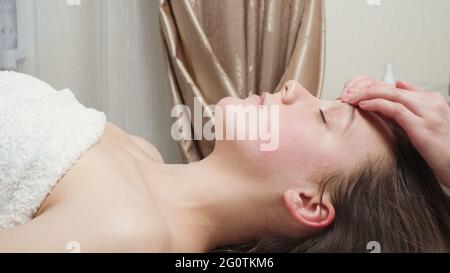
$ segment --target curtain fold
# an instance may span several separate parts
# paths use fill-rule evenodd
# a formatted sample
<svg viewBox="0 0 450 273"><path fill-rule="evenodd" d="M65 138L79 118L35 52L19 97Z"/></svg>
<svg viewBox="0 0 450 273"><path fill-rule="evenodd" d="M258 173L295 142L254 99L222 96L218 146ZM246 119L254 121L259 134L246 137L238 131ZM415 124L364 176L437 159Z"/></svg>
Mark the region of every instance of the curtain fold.
<svg viewBox="0 0 450 273"><path fill-rule="evenodd" d="M244 98L251 94L260 94L264 92L276 92L285 81L294 80L301 82L313 95L320 96L323 78L324 56L324 21L323 0L169 0L160 0L160 23L169 81L174 104L184 104L193 109L193 97L202 97L205 110L209 117L213 116L212 110L207 106L216 104L220 99L229 96ZM180 141L184 161L189 162L200 160L212 151L214 143L205 140L193 141Z"/></svg>

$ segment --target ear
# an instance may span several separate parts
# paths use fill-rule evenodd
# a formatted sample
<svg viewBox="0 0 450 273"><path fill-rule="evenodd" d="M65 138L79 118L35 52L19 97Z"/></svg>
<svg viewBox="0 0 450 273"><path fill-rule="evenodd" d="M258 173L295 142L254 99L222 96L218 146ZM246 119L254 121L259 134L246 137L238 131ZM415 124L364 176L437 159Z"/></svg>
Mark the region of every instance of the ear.
<svg viewBox="0 0 450 273"><path fill-rule="evenodd" d="M292 217L299 223L309 228L316 229L321 229L326 227L334 221L335 215L335 211L328 195L321 196L321 193L313 191L308 191L301 189L290 189L285 192L284 197L285 204Z"/></svg>

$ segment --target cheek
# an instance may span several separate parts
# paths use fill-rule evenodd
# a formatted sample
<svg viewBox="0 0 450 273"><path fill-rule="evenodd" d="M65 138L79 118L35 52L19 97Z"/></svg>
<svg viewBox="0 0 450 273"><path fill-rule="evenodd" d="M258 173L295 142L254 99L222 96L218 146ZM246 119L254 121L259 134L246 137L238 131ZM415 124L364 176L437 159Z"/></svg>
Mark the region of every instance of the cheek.
<svg viewBox="0 0 450 273"><path fill-rule="evenodd" d="M320 143L319 139L313 130L309 126L297 124L293 124L290 122L281 122L279 129L279 147L274 151L260 153L259 163L265 166L266 170L284 174L287 175L298 176L300 171L302 171L309 167L314 165L321 153L322 148L318 147Z"/></svg>
<svg viewBox="0 0 450 273"><path fill-rule="evenodd" d="M258 97L254 96L243 100L238 98L232 97L227 97L219 101L215 109L215 113L216 123L218 124L217 129L222 128L222 132L226 132L228 129L236 131L240 128L244 128L245 132L248 132L250 127L251 128L258 124L259 108L259 101Z"/></svg>
<svg viewBox="0 0 450 273"><path fill-rule="evenodd" d="M299 176L304 178L319 176L332 169L338 168L348 160L349 153L345 153L345 148L339 144L339 140L330 133L313 124L297 124L295 127L291 122L280 126L280 148L275 152L266 158L268 163L276 168L279 172L283 172L285 178L297 180Z"/></svg>

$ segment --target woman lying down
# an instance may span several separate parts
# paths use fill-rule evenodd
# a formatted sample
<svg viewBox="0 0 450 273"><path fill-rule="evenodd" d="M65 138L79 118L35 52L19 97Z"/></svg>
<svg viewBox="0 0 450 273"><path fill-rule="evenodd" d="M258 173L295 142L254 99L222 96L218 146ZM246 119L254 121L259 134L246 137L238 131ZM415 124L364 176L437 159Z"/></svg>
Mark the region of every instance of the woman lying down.
<svg viewBox="0 0 450 273"><path fill-rule="evenodd" d="M68 89L58 92L36 79L20 74L0 71L0 252L66 252L69 242L77 242L82 252L205 252L235 244L247 243L251 252L367 252L368 243L374 241L380 244L382 252L450 252L449 201L429 167L403 134L384 119L341 102L320 100L312 96L298 83L289 81L279 93L264 95L263 104L279 105L280 119L279 149L269 152L260 151L257 141L217 141L214 152L201 162L187 165L165 165L159 153L151 144L108 123L102 113L83 107ZM219 107L234 104L248 105L261 103L261 98L253 96L244 100L229 98L220 101Z"/></svg>

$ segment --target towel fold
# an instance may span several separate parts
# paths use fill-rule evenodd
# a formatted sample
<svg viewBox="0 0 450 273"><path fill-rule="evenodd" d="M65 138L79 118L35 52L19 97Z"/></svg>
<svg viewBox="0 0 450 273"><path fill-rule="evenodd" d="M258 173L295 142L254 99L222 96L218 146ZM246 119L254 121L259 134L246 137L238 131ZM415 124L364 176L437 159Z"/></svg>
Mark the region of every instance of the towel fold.
<svg viewBox="0 0 450 273"><path fill-rule="evenodd" d="M31 220L58 181L90 147L99 141L106 125L106 118L104 114L95 110L86 108L78 102L70 90L57 91L44 82L26 75L12 72L0 72L0 232Z"/></svg>

